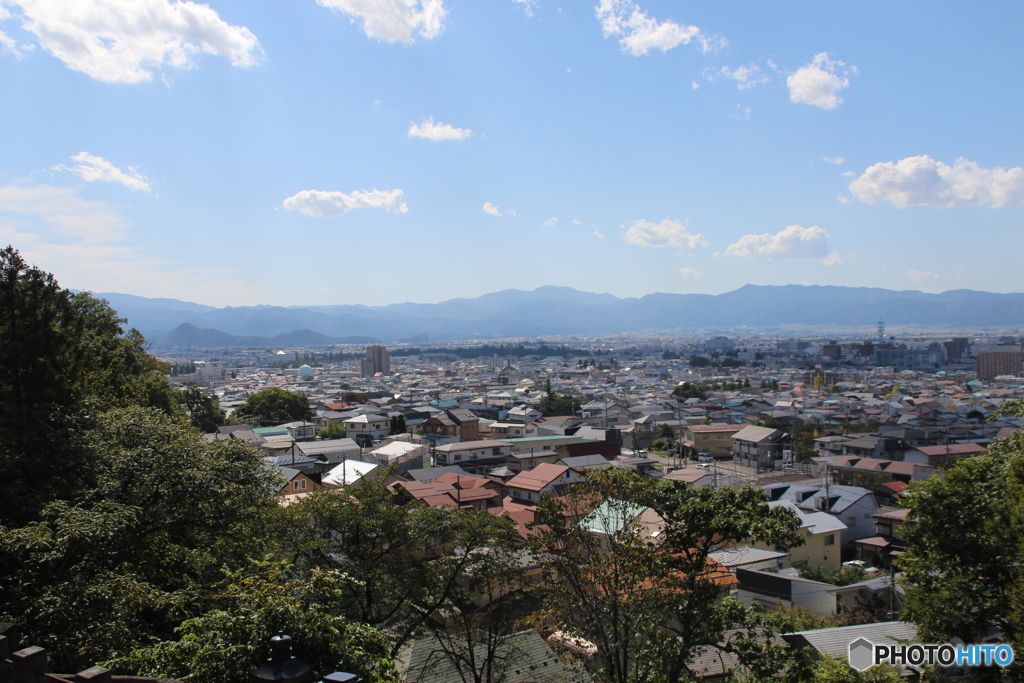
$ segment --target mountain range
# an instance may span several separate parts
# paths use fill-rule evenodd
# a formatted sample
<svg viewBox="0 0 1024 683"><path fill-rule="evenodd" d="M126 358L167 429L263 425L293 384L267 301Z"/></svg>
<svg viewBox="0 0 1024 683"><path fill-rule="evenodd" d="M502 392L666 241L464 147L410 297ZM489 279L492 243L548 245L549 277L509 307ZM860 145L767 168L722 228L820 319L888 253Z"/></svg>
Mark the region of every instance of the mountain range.
<svg viewBox="0 0 1024 683"><path fill-rule="evenodd" d="M644 332L685 332L747 328L769 330L795 326L871 327L880 319L891 325L946 329L995 327L1014 328L1024 324L1024 293L1001 294L957 289L937 294L869 288L794 285L778 286L748 285L720 295L655 293L638 298L619 298L612 295L585 292L566 287L544 286L531 291L509 289L472 298L453 299L434 304L401 303L382 306L355 305L214 307L170 299L154 299L118 293L97 293L159 348L197 346L290 347L350 343L470 339L556 335L589 335Z"/></svg>

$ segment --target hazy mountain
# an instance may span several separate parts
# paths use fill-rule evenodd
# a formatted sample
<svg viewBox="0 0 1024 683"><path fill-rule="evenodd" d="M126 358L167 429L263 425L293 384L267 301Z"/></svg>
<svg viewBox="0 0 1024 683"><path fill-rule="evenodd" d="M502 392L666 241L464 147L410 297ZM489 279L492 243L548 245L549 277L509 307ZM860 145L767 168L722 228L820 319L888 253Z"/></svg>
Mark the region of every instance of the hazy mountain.
<svg viewBox="0 0 1024 683"><path fill-rule="evenodd" d="M201 329L189 323L183 323L155 343L156 348L187 347L236 347L281 348L323 346L335 344L356 344L371 343L379 341L368 337L348 337L342 338L332 337L307 329L296 330L269 338L265 337L232 335L215 329Z"/></svg>
<svg viewBox="0 0 1024 683"><path fill-rule="evenodd" d="M216 308L168 299L153 299L117 294L103 294L122 315L161 346L210 345L242 344L238 339L260 339L243 344L293 346L336 343L339 338L355 338L391 341L426 336L433 340L477 338L740 328L776 329L782 326L871 326L881 318L889 324L937 327L1015 327L1024 324L1024 294L1000 294L962 290L933 294L911 291L825 286L748 286L720 295L655 293L636 299L584 292L565 287L541 287L533 291L503 290L472 299L454 299L435 304L402 303L385 306L351 305L292 307L262 306Z"/></svg>

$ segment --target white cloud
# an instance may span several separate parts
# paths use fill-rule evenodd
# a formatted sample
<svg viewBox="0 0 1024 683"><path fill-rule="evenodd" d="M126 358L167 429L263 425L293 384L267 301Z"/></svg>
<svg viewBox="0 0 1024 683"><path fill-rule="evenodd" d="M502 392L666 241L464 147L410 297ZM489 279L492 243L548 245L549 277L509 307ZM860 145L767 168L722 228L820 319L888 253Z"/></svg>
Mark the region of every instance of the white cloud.
<svg viewBox="0 0 1024 683"><path fill-rule="evenodd" d="M383 208L392 213L404 213L409 210L403 199L403 190L396 189L389 191L372 190L367 192L355 191L347 195L338 191L305 190L285 199L283 203L284 208L298 211L310 217L335 217L357 208Z"/></svg>
<svg viewBox="0 0 1024 683"><path fill-rule="evenodd" d="M534 9L536 6L536 2L533 0L512 0L516 3L522 5L524 11L527 16L532 17L534 14Z"/></svg>
<svg viewBox="0 0 1024 683"><path fill-rule="evenodd" d="M899 208L914 206L929 206L939 208L948 208L968 206L989 206L997 208L1024 205L1024 167L984 169L974 162L960 158L951 166L923 155L903 159L897 162L881 162L868 167L863 174L850 183L850 191L860 200L870 204L886 201Z"/></svg>
<svg viewBox="0 0 1024 683"><path fill-rule="evenodd" d="M790 94L790 100L795 103L803 103L830 110L836 108L843 100L837 94L849 86L849 75L858 73L856 67L847 68L844 62L830 60L827 52L816 54L812 62L800 68L786 79Z"/></svg>
<svg viewBox="0 0 1024 683"><path fill-rule="evenodd" d="M122 239L130 226L104 202L81 199L74 188L39 185L34 187L18 186L0 187L0 224L10 228L32 226L45 233L63 238L71 238L87 243L117 240Z"/></svg>
<svg viewBox="0 0 1024 683"><path fill-rule="evenodd" d="M83 152L70 157L79 164L70 167L62 164L55 166L54 170L70 172L89 182L96 181L118 182L130 189L137 191L150 191L150 186L146 178L139 173L135 167L127 166L127 173L119 169L104 158Z"/></svg>
<svg viewBox="0 0 1024 683"><path fill-rule="evenodd" d="M473 130L466 128L457 128L447 124L435 123L431 117L427 117L421 124L411 124L408 133L408 137L419 137L435 141L458 140L465 139L473 135Z"/></svg>
<svg viewBox="0 0 1024 683"><path fill-rule="evenodd" d="M836 165L842 165L846 160L842 157L833 157L835 158L825 156L823 159L825 162Z"/></svg>
<svg viewBox="0 0 1024 683"><path fill-rule="evenodd" d="M826 256L822 261L822 263L827 266L844 264L845 262L841 255L838 251L833 251Z"/></svg>
<svg viewBox="0 0 1024 683"><path fill-rule="evenodd" d="M606 239L604 235L600 232L595 230L591 234L595 236L597 238L601 240L602 240Z"/></svg>
<svg viewBox="0 0 1024 683"><path fill-rule="evenodd" d="M202 52L227 58L234 66L247 67L259 63L263 56L258 40L246 27L229 25L208 5L191 2L172 2L168 0L76 0L72 2L55 2L51 0L8 0L8 5L20 7L23 28L35 34L43 48L70 68L104 82L140 83L152 80L154 70L166 67L191 68L195 66L194 57Z"/></svg>
<svg viewBox="0 0 1024 683"><path fill-rule="evenodd" d="M904 275L908 279L918 282L918 283L926 285L940 279L940 275L931 271L906 271Z"/></svg>
<svg viewBox="0 0 1024 683"><path fill-rule="evenodd" d="M646 55L651 49L660 49L663 53L681 44L686 45L694 41L703 52L719 49L727 44L724 38L703 33L697 26L677 24L671 21L660 22L650 17L632 0L601 0L596 9L596 15L601 24L605 37L620 36L619 40L622 50L634 56Z"/></svg>
<svg viewBox="0 0 1024 683"><path fill-rule="evenodd" d="M694 249L709 246L702 234L689 234L687 225L666 218L658 224L645 220L638 220L633 222L622 236L626 241L638 245L652 247L669 247L679 249Z"/></svg>
<svg viewBox="0 0 1024 683"><path fill-rule="evenodd" d="M557 217L553 217L543 222L543 225L547 227L551 227L555 225L560 221Z"/></svg>
<svg viewBox="0 0 1024 683"><path fill-rule="evenodd" d="M74 188L40 185L0 187L0 243L14 245L26 260L44 270L55 273L62 285L99 292L109 291L130 292L144 296L181 298L220 305L248 300L255 304L265 300L269 293L263 287L246 285L239 281L225 279L222 268L175 268L170 262L123 243L134 227L105 202L81 199ZM223 297L222 301L211 301L211 297Z"/></svg>
<svg viewBox="0 0 1024 683"><path fill-rule="evenodd" d="M751 64L748 66L741 66L734 68L726 66L715 69L706 70L704 74L709 81L714 81L720 78L725 78L735 81L738 89L748 89L771 82L772 80L771 76L764 74L757 64Z"/></svg>
<svg viewBox="0 0 1024 683"><path fill-rule="evenodd" d="M700 88L700 84L695 81L691 81L691 88L692 90L696 90Z"/></svg>
<svg viewBox="0 0 1024 683"><path fill-rule="evenodd" d="M807 228L797 225L791 225L774 235L767 233L758 235L754 234L744 236L725 250L725 255L761 259L775 260L812 257L827 258L829 254L828 243L828 233L822 228L815 226Z"/></svg>
<svg viewBox="0 0 1024 683"><path fill-rule="evenodd" d="M685 278L692 279L699 278L702 274L701 272L695 269L691 268L683 268L678 272Z"/></svg>
<svg viewBox="0 0 1024 683"><path fill-rule="evenodd" d="M487 202L483 205L482 210L488 214L497 217L503 216L498 207L489 202Z"/></svg>
<svg viewBox="0 0 1024 683"><path fill-rule="evenodd" d="M415 34L431 40L444 30L444 19L447 13L441 0L317 0L318 4L346 14L354 21L358 18L362 21L362 30L368 37L389 42L400 42L409 44L415 41Z"/></svg>
<svg viewBox="0 0 1024 683"><path fill-rule="evenodd" d="M580 225L583 223L577 219L573 219L573 224L576 225Z"/></svg>

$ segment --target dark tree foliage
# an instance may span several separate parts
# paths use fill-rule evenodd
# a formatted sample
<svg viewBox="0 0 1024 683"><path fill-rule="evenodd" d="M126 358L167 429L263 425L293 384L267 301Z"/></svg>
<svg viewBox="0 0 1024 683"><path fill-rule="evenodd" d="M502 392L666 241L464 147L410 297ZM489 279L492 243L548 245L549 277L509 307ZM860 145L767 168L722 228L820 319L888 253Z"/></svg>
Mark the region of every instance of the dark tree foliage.
<svg viewBox="0 0 1024 683"><path fill-rule="evenodd" d="M769 508L761 490L685 486L677 482L657 481L627 469L610 467L587 471L587 481L563 498L542 500L538 506L549 526L530 538L533 550L545 559L545 607L560 629L595 644L602 662L598 679L612 683L691 680L698 672L690 670L693 649L702 646L736 653L756 678L782 674L795 665L789 654L761 641L757 636L774 628L761 612L750 610L732 598L723 598L719 579L728 575L708 555L722 544L737 543L751 538L779 547L798 545L799 520L785 508ZM664 525L655 537L639 519L656 511ZM726 642L726 630L743 627Z"/></svg>
<svg viewBox="0 0 1024 683"><path fill-rule="evenodd" d="M88 464L79 451L76 434L87 428L97 411L132 405L154 406L168 414L180 414L180 408L165 376L167 366L145 353L145 340L135 329L123 332L123 321L106 303L83 293L75 294L60 287L52 275L27 265L15 249L9 247L0 251L0 523L19 524L36 518L47 502L72 494L80 481Z"/></svg>
<svg viewBox="0 0 1024 683"><path fill-rule="evenodd" d="M338 568L353 580L345 602L345 613L350 619L387 630L391 634L392 655L423 629L460 594L460 582L478 563L477 553L496 546L507 546L515 536L510 520L479 511L426 506L418 503L394 505L392 492L372 481L364 480L349 489L344 496L328 491L318 491L286 508L286 537L290 560L300 567Z"/></svg>
<svg viewBox="0 0 1024 683"><path fill-rule="evenodd" d="M216 398L204 392L193 384L184 389L179 393L178 398L189 418L190 424L202 433L212 433L225 423L225 413L220 407Z"/></svg>
<svg viewBox="0 0 1024 683"><path fill-rule="evenodd" d="M906 618L918 625L921 639L932 643L958 637L966 642L982 642L991 625L1000 629L1017 648L1024 647L1024 501L1024 434L1020 433L995 441L982 456L961 460L941 479L933 476L902 502L916 522L907 526L908 549L897 565L904 573ZM1009 401L1001 409L1000 413L1020 415L1024 406L1018 401Z"/></svg>
<svg viewBox="0 0 1024 683"><path fill-rule="evenodd" d="M2 620L17 620L32 643L51 646L58 665L77 671L101 659L124 654L155 639L169 638L183 618L199 615L222 580L222 567L244 567L249 557L266 551L268 513L275 508L272 480L256 450L233 439L206 444L190 426L150 408L116 409L100 416L82 438L80 453L89 464L74 497L49 503L38 522L18 528L0 528L0 563L6 580L2 590Z"/></svg>
<svg viewBox="0 0 1024 683"><path fill-rule="evenodd" d="M389 422L390 424L390 434L392 435L403 434L407 432L407 428L405 416L400 414L391 417Z"/></svg>
<svg viewBox="0 0 1024 683"><path fill-rule="evenodd" d="M310 419L312 415L306 395L302 393L293 392L277 387L271 387L260 391L252 395L241 405L236 408L232 415L234 419L247 423L260 426L269 426Z"/></svg>

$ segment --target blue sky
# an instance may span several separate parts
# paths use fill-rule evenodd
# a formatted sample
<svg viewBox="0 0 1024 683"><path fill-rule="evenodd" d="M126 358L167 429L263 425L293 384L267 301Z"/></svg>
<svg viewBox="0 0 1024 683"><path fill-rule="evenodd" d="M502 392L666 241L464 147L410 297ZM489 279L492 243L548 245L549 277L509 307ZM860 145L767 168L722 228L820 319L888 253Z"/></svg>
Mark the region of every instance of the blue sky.
<svg viewBox="0 0 1024 683"><path fill-rule="evenodd" d="M291 0L287 2L120 0L0 0L0 123L0 239L73 288L177 298L215 305L429 302L511 288L563 285L627 297L662 291L720 293L748 284L827 284L898 289L1024 291L1019 263L1024 243L1024 138L1021 123L1024 3L755 2L436 0Z"/></svg>

